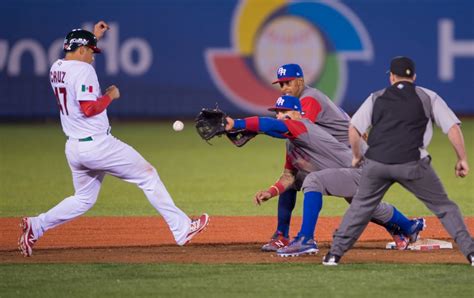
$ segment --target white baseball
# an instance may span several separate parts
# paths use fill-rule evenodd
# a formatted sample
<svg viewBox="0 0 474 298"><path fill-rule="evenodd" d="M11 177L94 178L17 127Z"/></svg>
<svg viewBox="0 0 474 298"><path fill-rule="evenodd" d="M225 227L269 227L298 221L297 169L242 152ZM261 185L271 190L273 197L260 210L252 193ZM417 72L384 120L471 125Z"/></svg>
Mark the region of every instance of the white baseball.
<svg viewBox="0 0 474 298"><path fill-rule="evenodd" d="M184 127L184 123L181 121L178 120L174 122L173 125L173 129L176 131L182 131Z"/></svg>

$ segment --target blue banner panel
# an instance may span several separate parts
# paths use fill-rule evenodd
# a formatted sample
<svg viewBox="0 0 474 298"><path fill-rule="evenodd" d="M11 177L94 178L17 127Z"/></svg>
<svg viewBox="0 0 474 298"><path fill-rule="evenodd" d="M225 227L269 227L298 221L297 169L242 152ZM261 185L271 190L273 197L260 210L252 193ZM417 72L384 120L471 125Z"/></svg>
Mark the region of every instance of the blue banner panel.
<svg viewBox="0 0 474 298"><path fill-rule="evenodd" d="M263 114L279 95L279 90L270 83L275 79L278 66L287 63L299 63L303 68L306 83L323 91L350 114L356 111L369 94L388 85L387 69L391 58L400 55L410 56L416 63L417 83L438 93L457 114L474 115L473 90L474 80L474 1L459 0L412 1L408 0L310 1L257 0L237 1L201 0L114 1L100 0L92 2L43 0L39 1L3 1L0 19L0 119L56 117L58 113L55 99L49 83L49 68L54 61L63 57L62 46L65 35L74 28L84 28L90 30L97 21L104 20L110 24L110 29L99 43L104 53L96 55L94 63L102 89L114 84L120 88L121 97L110 106L108 115L126 118L194 117L202 107L212 107L216 104L233 115Z"/></svg>

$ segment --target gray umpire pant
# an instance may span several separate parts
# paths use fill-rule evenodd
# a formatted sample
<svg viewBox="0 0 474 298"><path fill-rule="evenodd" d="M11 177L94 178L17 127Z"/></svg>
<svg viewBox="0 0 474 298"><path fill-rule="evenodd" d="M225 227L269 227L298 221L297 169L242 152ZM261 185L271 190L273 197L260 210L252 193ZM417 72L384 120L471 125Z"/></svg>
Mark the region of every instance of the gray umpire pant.
<svg viewBox="0 0 474 298"><path fill-rule="evenodd" d="M394 182L397 182L417 197L438 217L445 228L458 245L462 253L466 256L474 252L474 242L469 233L457 204L449 199L439 178L431 166L431 158L427 157L417 161L401 164L384 164L371 160L367 161L362 171L362 175L358 191L344 216L339 228L335 231L330 253L341 256L353 246L366 227L374 211L386 192Z"/></svg>

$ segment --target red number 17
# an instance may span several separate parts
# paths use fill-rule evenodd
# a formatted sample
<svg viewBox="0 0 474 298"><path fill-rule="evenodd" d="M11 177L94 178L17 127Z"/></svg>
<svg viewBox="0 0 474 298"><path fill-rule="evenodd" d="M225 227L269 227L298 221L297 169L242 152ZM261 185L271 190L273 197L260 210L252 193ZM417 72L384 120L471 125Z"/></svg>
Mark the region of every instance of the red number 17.
<svg viewBox="0 0 474 298"><path fill-rule="evenodd" d="M55 87L54 90L55 95L59 110L60 110L63 115L65 114L68 115L67 102L67 92L66 88L62 87ZM62 95L64 106L64 110L59 97L60 93L61 94Z"/></svg>

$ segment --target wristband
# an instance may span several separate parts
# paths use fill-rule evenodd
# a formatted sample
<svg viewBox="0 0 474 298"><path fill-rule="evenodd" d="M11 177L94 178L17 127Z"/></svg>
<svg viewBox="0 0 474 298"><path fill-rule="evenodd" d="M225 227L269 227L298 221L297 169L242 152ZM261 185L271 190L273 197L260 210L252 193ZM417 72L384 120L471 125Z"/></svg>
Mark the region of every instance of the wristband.
<svg viewBox="0 0 474 298"><path fill-rule="evenodd" d="M285 191L285 187L279 182L276 182L275 184L270 187L267 191L272 195L272 197L276 196L284 192Z"/></svg>
<svg viewBox="0 0 474 298"><path fill-rule="evenodd" d="M274 197L278 195L279 195L279 191L277 187L274 185L273 185L267 190L271 195L273 197Z"/></svg>

